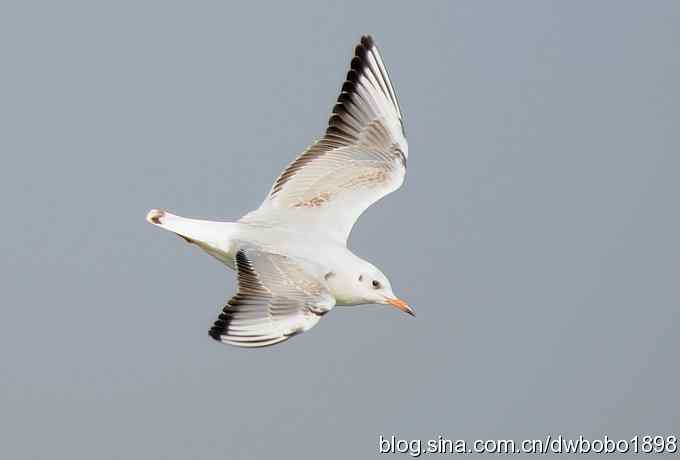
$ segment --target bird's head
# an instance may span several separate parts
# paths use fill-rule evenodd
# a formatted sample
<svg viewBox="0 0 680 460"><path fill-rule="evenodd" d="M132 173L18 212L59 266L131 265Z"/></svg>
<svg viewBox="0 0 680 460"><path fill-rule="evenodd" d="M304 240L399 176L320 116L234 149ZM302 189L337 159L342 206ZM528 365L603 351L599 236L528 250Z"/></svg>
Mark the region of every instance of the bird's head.
<svg viewBox="0 0 680 460"><path fill-rule="evenodd" d="M370 264L366 263L366 266L357 274L356 279L357 289L367 304L369 303L389 304L410 315L415 316L414 310L405 302L397 297L394 293L387 277L378 269Z"/></svg>

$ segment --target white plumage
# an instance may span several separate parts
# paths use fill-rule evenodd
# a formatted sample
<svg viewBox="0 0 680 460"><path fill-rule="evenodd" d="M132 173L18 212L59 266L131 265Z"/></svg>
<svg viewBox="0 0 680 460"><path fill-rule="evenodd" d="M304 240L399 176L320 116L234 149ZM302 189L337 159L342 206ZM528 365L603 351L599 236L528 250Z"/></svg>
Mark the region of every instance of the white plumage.
<svg viewBox="0 0 680 460"><path fill-rule="evenodd" d="M314 326L322 316L336 305L355 305L369 303L388 303L413 315L413 310L394 295L388 279L376 267L353 254L345 245L355 221L371 204L400 187L404 180L408 148L397 98L378 49L370 36L364 36L357 47L339 97L329 121L325 135L300 155L281 173L261 206L234 223L187 219L159 210L150 211L146 219L151 223L171 231L200 247L236 271L238 275L238 292L228 303L210 331L210 336L222 342L245 347L261 347L281 342Z"/></svg>

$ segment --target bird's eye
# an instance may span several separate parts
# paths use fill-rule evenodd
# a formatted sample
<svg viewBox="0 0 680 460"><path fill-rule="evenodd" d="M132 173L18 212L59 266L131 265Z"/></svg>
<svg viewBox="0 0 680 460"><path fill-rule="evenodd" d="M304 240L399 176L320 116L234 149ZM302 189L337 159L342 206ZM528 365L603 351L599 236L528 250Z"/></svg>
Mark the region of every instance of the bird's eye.
<svg viewBox="0 0 680 460"><path fill-rule="evenodd" d="M361 275L358 277L358 281L361 282L363 281L363 275Z"/></svg>
<svg viewBox="0 0 680 460"><path fill-rule="evenodd" d="M381 287L381 283L379 281L375 280L372 281L372 285L375 289L379 289Z"/></svg>

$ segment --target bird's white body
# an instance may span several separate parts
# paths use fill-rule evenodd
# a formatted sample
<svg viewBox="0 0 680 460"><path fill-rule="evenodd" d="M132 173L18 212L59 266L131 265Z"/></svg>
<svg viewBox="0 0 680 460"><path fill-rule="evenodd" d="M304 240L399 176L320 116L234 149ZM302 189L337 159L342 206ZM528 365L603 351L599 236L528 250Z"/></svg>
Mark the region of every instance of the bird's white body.
<svg viewBox="0 0 680 460"><path fill-rule="evenodd" d="M235 271L235 255L240 243L247 242L267 252L291 257L306 262L315 275L324 279L338 306L360 305L366 300L357 295L356 286L358 280L357 274L370 267L370 273L363 274L370 277L376 269L368 262L355 255L343 244L325 236L323 232L312 231L300 233L299 228L289 226L282 222L272 224L235 222L218 222L186 218L163 212L154 210L149 213L148 221L152 221L158 213L163 213L155 219L163 222L158 225L179 235L202 249Z"/></svg>
<svg viewBox="0 0 680 460"><path fill-rule="evenodd" d="M336 305L352 305L372 303L387 303L413 315L413 309L396 297L386 276L373 265L353 254L347 247L347 239L356 220L370 205L401 186L404 181L408 151L399 104L380 54L371 37L365 35L358 46L323 138L313 144L301 154L280 174L262 205L236 222L216 222L184 218L159 210L151 210L146 217L149 222L179 235L236 271L239 285L237 293L228 303L209 332L210 336L222 342L243 347L259 347L276 344L312 327Z"/></svg>

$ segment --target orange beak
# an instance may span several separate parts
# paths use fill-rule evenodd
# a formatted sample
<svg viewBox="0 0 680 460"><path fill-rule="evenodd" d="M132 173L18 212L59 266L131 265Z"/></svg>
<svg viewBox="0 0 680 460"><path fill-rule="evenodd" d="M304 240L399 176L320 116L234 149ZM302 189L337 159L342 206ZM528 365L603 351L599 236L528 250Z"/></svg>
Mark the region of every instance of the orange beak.
<svg viewBox="0 0 680 460"><path fill-rule="evenodd" d="M410 314L410 315L416 317L415 312L407 303L402 300L398 298L386 298L385 301L389 304L406 313Z"/></svg>

